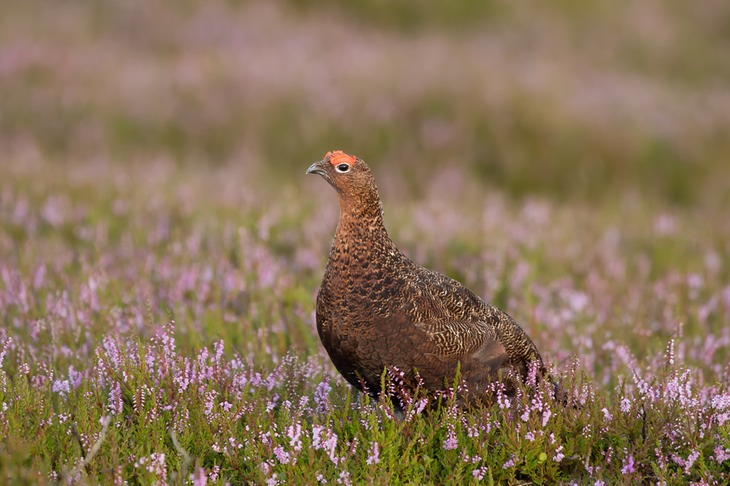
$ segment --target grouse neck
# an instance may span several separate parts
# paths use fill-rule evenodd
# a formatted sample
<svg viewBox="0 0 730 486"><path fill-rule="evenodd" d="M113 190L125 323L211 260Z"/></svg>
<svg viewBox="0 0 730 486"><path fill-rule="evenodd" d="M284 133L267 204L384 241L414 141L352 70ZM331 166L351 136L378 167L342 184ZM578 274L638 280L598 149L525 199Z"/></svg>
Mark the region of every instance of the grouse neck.
<svg viewBox="0 0 730 486"><path fill-rule="evenodd" d="M351 248L358 248L369 247L373 249L396 249L389 236L383 222L383 212L377 192L374 196L362 198L339 197L340 214L334 241L334 245L345 244Z"/></svg>

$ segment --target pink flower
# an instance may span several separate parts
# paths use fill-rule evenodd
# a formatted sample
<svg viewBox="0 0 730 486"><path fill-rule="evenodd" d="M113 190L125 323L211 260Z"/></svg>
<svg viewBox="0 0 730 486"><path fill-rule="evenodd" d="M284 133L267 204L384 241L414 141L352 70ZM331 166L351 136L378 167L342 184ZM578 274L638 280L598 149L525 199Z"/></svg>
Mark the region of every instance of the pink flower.
<svg viewBox="0 0 730 486"><path fill-rule="evenodd" d="M714 452L715 460L720 464L721 464L727 460L730 459L730 449L726 449L719 445L715 447Z"/></svg>
<svg viewBox="0 0 730 486"><path fill-rule="evenodd" d="M636 471L635 466L634 460L632 455L630 454L629 454L624 458L622 468L621 470L622 474L631 474L635 472Z"/></svg>
<svg viewBox="0 0 730 486"><path fill-rule="evenodd" d="M197 467L194 473L189 475L189 479L194 486L205 486L207 482L207 477L204 469L200 467Z"/></svg>
<svg viewBox="0 0 730 486"><path fill-rule="evenodd" d="M295 453L301 452L302 448L302 442L301 438L302 430L301 424L298 422L294 424L289 426L288 426L286 430L287 436L290 440L290 444Z"/></svg>
<svg viewBox="0 0 730 486"><path fill-rule="evenodd" d="M290 459L290 454L285 451L284 451L283 447L279 445L279 446L275 447L273 452L277 459L281 464L285 464L289 463Z"/></svg>
<svg viewBox="0 0 730 486"><path fill-rule="evenodd" d="M686 460L674 454L671 455L672 460L676 463L684 468L685 474L689 474L692 466L696 460L700 455L699 451L694 451L696 452L691 453Z"/></svg>
<svg viewBox="0 0 730 486"><path fill-rule="evenodd" d="M314 400L317 408L317 412L321 414L325 414L329 412L329 400L328 398L331 387L326 379L318 385L314 394Z"/></svg>
<svg viewBox="0 0 730 486"><path fill-rule="evenodd" d="M458 441L455 436L451 435L450 434L446 440L445 440L443 445L445 450L452 450L457 448L458 446Z"/></svg>
<svg viewBox="0 0 730 486"><path fill-rule="evenodd" d="M318 425L314 425L312 433L312 447L316 450L323 449L328 455L332 462L336 465L339 463L339 458L336 457L335 453L338 437L335 433Z"/></svg>
<svg viewBox="0 0 730 486"><path fill-rule="evenodd" d="M551 410L547 408L545 408L544 412L543 410L542 422L542 426L545 427L550 418L552 414Z"/></svg>
<svg viewBox="0 0 730 486"><path fill-rule="evenodd" d="M109 395L109 402L108 407L109 411L112 415L116 415L121 413L123 409L123 403L122 398L121 387L119 383L115 381L111 388Z"/></svg>
<svg viewBox="0 0 730 486"><path fill-rule="evenodd" d="M451 426L448 433L446 438L443 443L443 448L446 450L455 450L458 446L458 440L455 433L453 426Z"/></svg>
<svg viewBox="0 0 730 486"><path fill-rule="evenodd" d="M611 421L613 417L609 410L605 407L602 410L602 412L604 416L604 420L607 421Z"/></svg>
<svg viewBox="0 0 730 486"><path fill-rule="evenodd" d="M377 464L380 462L379 455L379 447L378 442L373 442L369 452L369 456L367 459L366 464L371 465Z"/></svg>
<svg viewBox="0 0 730 486"><path fill-rule="evenodd" d="M631 401L627 398L622 398L620 405L621 410L623 413L627 413L630 411L631 405Z"/></svg>
<svg viewBox="0 0 730 486"><path fill-rule="evenodd" d="M55 380L52 386L52 391L59 394L62 397L66 396L70 391L70 385L69 380Z"/></svg>
<svg viewBox="0 0 730 486"><path fill-rule="evenodd" d="M565 456L563 452L563 446L561 445L557 447L554 457L553 455L553 460L556 462L561 462L562 460Z"/></svg>

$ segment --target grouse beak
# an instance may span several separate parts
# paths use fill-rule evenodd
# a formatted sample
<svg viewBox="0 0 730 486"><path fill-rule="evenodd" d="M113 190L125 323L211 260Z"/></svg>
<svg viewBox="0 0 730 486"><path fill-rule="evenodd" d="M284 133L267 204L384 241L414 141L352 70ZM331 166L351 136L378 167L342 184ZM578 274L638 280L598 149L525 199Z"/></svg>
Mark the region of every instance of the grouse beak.
<svg viewBox="0 0 730 486"><path fill-rule="evenodd" d="M324 161L319 161L310 165L306 172L306 174L317 174L322 176L326 176L326 172L322 165Z"/></svg>

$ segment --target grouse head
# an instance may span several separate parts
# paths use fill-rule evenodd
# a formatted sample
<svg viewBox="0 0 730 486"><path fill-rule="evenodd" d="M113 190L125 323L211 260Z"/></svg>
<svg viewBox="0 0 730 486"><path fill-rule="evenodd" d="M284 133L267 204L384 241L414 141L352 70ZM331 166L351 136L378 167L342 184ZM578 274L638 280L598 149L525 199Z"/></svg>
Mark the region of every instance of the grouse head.
<svg viewBox="0 0 730 486"><path fill-rule="evenodd" d="M307 170L306 174L317 174L323 177L336 191L342 208L349 208L356 206L375 204L379 207L379 196L372 172L362 159L347 154L340 150L328 152L321 161L313 163Z"/></svg>

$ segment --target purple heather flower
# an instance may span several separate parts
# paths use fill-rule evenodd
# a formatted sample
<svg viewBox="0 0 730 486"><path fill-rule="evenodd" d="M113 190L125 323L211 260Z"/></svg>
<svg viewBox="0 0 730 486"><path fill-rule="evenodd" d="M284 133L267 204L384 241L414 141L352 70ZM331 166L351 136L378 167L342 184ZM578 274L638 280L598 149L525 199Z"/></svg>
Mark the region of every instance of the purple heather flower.
<svg viewBox="0 0 730 486"><path fill-rule="evenodd" d="M77 372L73 366L69 366L69 382L72 389L75 389L79 387L81 383L83 378L83 373Z"/></svg>
<svg viewBox="0 0 730 486"><path fill-rule="evenodd" d="M653 387L649 385L649 383L638 375L637 368L633 366L632 371L633 371L632 375L634 380L641 395L649 400L649 402L653 402L657 400L658 396L657 390Z"/></svg>
<svg viewBox="0 0 730 486"><path fill-rule="evenodd" d="M454 427L453 425L449 425L447 436L443 443L443 448L446 450L455 450L458 446L458 440L456 436Z"/></svg>
<svg viewBox="0 0 730 486"><path fill-rule="evenodd" d="M715 461L719 464L721 464L730 458L730 449L723 448L723 447L718 445L714 449L714 453Z"/></svg>
<svg viewBox="0 0 730 486"><path fill-rule="evenodd" d="M70 391L70 387L69 380L54 380L52 387L52 391L59 394L62 397L66 396Z"/></svg>
<svg viewBox="0 0 730 486"><path fill-rule="evenodd" d="M106 354L108 361L112 368L116 370L120 368L122 364L121 354L119 351L116 340L110 335L106 335L102 341L102 346Z"/></svg>
<svg viewBox="0 0 730 486"><path fill-rule="evenodd" d="M34 290L39 290L42 286L44 282L46 274L46 266L42 264L36 268L34 273L33 280L33 286Z"/></svg>
<svg viewBox="0 0 730 486"><path fill-rule="evenodd" d="M482 481L484 478L487 472L487 467L483 466L472 471L472 474L474 478L478 481Z"/></svg>
<svg viewBox="0 0 730 486"><path fill-rule="evenodd" d="M260 373L256 372L251 375L250 379L250 383L252 387L256 388L260 386L262 384L263 380L262 376Z"/></svg>
<svg viewBox="0 0 730 486"><path fill-rule="evenodd" d="M530 416L530 409L529 407L525 407L521 416L519 417L525 422L527 422L529 420Z"/></svg>
<svg viewBox="0 0 730 486"><path fill-rule="evenodd" d="M611 460L613 456L614 451L612 447L610 445L607 450L603 452L604 462L608 464Z"/></svg>
<svg viewBox="0 0 730 486"><path fill-rule="evenodd" d="M280 375L281 373L281 368L277 368L276 370L269 375L266 379L266 386L268 391L270 391L278 384L281 377Z"/></svg>
<svg viewBox="0 0 730 486"><path fill-rule="evenodd" d="M500 409L506 409L510 408L511 404L510 400L502 393L501 394L501 390L498 390L497 400L499 405Z"/></svg>
<svg viewBox="0 0 730 486"><path fill-rule="evenodd" d="M228 442L233 449L241 449L243 448L243 444L233 437L229 437Z"/></svg>
<svg viewBox="0 0 730 486"><path fill-rule="evenodd" d="M285 451L281 445L275 447L273 452L277 459L281 464L288 464L290 460L290 454Z"/></svg>
<svg viewBox="0 0 730 486"><path fill-rule="evenodd" d="M175 321L172 320L160 329L153 340L155 342L161 346L163 354L162 355L166 364L173 363L176 352L176 347L174 339Z"/></svg>
<svg viewBox="0 0 730 486"><path fill-rule="evenodd" d="M335 454L335 450L337 445L338 436L334 433L330 431L327 439L323 442L322 447L327 453L332 462L336 465L339 463L339 458L337 458Z"/></svg>
<svg viewBox="0 0 730 486"><path fill-rule="evenodd" d="M629 453L624 459L623 461L621 470L622 474L631 474L635 472L636 471L633 456Z"/></svg>
<svg viewBox="0 0 730 486"><path fill-rule="evenodd" d="M336 466L340 460L335 455L335 450L338 438L336 434L329 430L319 425L313 425L312 432L312 446L315 450L324 449L332 461Z"/></svg>
<svg viewBox="0 0 730 486"><path fill-rule="evenodd" d="M551 410L550 409L546 407L543 412L542 419L542 426L545 427L550 418L552 414Z"/></svg>
<svg viewBox="0 0 730 486"><path fill-rule="evenodd" d="M115 381L112 385L109 394L109 399L108 410L112 415L116 415L122 412L123 408L123 405L121 389L119 382Z"/></svg>
<svg viewBox="0 0 730 486"><path fill-rule="evenodd" d="M411 421L415 416L420 415L428 404L428 398L423 398L418 400L411 409L407 417L406 418L406 422Z"/></svg>
<svg viewBox="0 0 730 486"><path fill-rule="evenodd" d="M669 366L673 366L675 362L675 341L672 337L672 339L670 339L667 345L666 356L667 363Z"/></svg>
<svg viewBox="0 0 730 486"><path fill-rule="evenodd" d="M298 422L294 424L287 427L286 432L287 436L290 440L290 444L295 453L299 453L302 449L302 439L301 441L302 428L301 424Z"/></svg>
<svg viewBox="0 0 730 486"><path fill-rule="evenodd" d="M712 408L714 408L716 412L724 412L722 413L716 413L715 420L719 426L723 426L727 421L730 421L730 393L727 394L719 395L712 398L711 404Z"/></svg>
<svg viewBox="0 0 730 486"><path fill-rule="evenodd" d="M224 341L222 340L218 340L220 341L216 341L213 345L215 353L215 357L214 358L215 363L220 363L223 355L224 349Z"/></svg>
<svg viewBox="0 0 730 486"><path fill-rule="evenodd" d="M152 453L149 457L145 456L141 457L134 462L134 467L137 469L144 469L153 474L160 480L164 480L167 479L167 468L165 460L165 453Z"/></svg>
<svg viewBox="0 0 730 486"><path fill-rule="evenodd" d="M321 434L324 429L324 427L317 425L313 425L312 430L312 447L317 451L321 446Z"/></svg>
<svg viewBox="0 0 730 486"><path fill-rule="evenodd" d="M277 403L279 399L279 395L275 393L270 399L267 403L266 408L266 412L270 412L275 408Z"/></svg>
<svg viewBox="0 0 730 486"><path fill-rule="evenodd" d="M355 437L350 443L349 447L349 451L348 451L350 456L355 456L357 452L357 448L359 443L359 441L357 437Z"/></svg>
<svg viewBox="0 0 730 486"><path fill-rule="evenodd" d="M345 486L349 486L353 483L352 482L350 478L350 473L346 470L342 470L338 478L338 484L344 484Z"/></svg>
<svg viewBox="0 0 730 486"><path fill-rule="evenodd" d="M690 454L686 460L685 460L678 456L672 453L672 457L673 461L684 468L685 474L689 474L692 466L696 460L700 455L700 451L695 451Z"/></svg>
<svg viewBox="0 0 730 486"><path fill-rule="evenodd" d="M331 387L327 380L323 380L317 387L314 394L314 399L317 408L317 412L321 414L325 414L329 412L329 400L328 398Z"/></svg>
<svg viewBox="0 0 730 486"><path fill-rule="evenodd" d="M178 386L178 393L182 393L186 391L191 382L192 368L192 363L188 360L186 360L182 368L176 368L173 378L173 380Z"/></svg>
<svg viewBox="0 0 730 486"><path fill-rule="evenodd" d="M619 361L623 363L633 370L637 368L636 360L635 359L629 350L625 345L617 345L615 348L615 354ZM608 344L604 345L604 349L609 349Z"/></svg>
<svg viewBox="0 0 730 486"><path fill-rule="evenodd" d="M613 417L609 410L605 407L602 410L602 412L604 416L604 420L606 421L610 421L614 418Z"/></svg>
<svg viewBox="0 0 730 486"><path fill-rule="evenodd" d="M629 398L623 397L620 403L620 408L623 413L627 413L630 411L631 407L631 402Z"/></svg>
<svg viewBox="0 0 730 486"><path fill-rule="evenodd" d="M211 390L206 394L204 414L209 421L216 415L212 412L215 405L215 400L218 392L215 390Z"/></svg>
<svg viewBox="0 0 730 486"><path fill-rule="evenodd" d="M528 386L533 387L536 385L537 376L538 370L538 361L534 361L529 365L528 377L526 382Z"/></svg>
<svg viewBox="0 0 730 486"><path fill-rule="evenodd" d="M198 371L198 381L208 381L212 379L214 375L213 368L207 365L209 356L209 352L207 348L202 348L199 352L197 357Z"/></svg>
<svg viewBox="0 0 730 486"><path fill-rule="evenodd" d="M467 437L472 438L480 437L479 436L480 430L478 426L477 425L471 426L469 426L466 420L466 418L462 418L462 426L465 430L466 428L467 436Z"/></svg>
<svg viewBox="0 0 730 486"><path fill-rule="evenodd" d="M512 455L509 460L504 463L502 467L504 468L502 469L508 469L514 467L515 463L516 463L516 459L515 455Z"/></svg>
<svg viewBox="0 0 730 486"><path fill-rule="evenodd" d="M193 473L189 475L189 479L193 486L205 486L207 482L208 478L203 468L198 466Z"/></svg>
<svg viewBox="0 0 730 486"><path fill-rule="evenodd" d="M366 459L366 464L371 465L377 464L380 462L379 455L379 446L377 441L372 443L367 460Z"/></svg>

